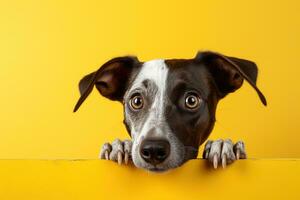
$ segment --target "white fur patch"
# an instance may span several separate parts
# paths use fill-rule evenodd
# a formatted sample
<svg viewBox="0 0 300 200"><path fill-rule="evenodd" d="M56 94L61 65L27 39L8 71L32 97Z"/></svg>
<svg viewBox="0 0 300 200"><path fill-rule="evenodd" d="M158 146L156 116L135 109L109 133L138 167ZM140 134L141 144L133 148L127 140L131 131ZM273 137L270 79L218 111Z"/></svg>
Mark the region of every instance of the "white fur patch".
<svg viewBox="0 0 300 200"><path fill-rule="evenodd" d="M138 142L141 138L146 136L147 132L152 128L155 123L160 122L165 122L164 115L164 103L166 96L166 89L168 73L169 70L165 63L166 62L162 59L158 59L156 60L152 60L144 63L141 70L133 84L133 87L137 86L135 85L140 85L143 81L147 79L152 81L157 85L158 89L158 90L152 104L148 118L147 118L143 127L139 135ZM159 132L158 132L158 134L164 134Z"/></svg>

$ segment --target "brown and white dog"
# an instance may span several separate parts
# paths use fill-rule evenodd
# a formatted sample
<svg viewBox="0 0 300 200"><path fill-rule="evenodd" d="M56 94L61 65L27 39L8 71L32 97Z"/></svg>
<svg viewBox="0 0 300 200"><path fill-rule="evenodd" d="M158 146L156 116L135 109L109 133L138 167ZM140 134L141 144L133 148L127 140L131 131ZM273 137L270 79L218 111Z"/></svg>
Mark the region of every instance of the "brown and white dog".
<svg viewBox="0 0 300 200"><path fill-rule="evenodd" d="M135 166L152 171L165 171L179 166L189 160L197 157L199 146L205 142L214 127L216 108L219 100L241 87L244 79L256 90L263 104L267 104L264 96L256 86L256 82L258 70L256 64L250 61L226 56L213 52L199 52L194 59L159 59L146 62L141 62L135 57L128 56L115 58L107 62L96 71L84 77L79 84L81 96L74 109L74 113L89 95L95 86L103 97L123 103L124 109L124 123L132 139L123 141L117 139L111 144L107 143L103 145L100 154L100 158L116 161L121 164L123 160L126 164L131 158ZM236 160L246 158L245 146L241 140L234 145L230 139L225 140L207 141L203 155L216 169L220 162L223 167Z"/></svg>

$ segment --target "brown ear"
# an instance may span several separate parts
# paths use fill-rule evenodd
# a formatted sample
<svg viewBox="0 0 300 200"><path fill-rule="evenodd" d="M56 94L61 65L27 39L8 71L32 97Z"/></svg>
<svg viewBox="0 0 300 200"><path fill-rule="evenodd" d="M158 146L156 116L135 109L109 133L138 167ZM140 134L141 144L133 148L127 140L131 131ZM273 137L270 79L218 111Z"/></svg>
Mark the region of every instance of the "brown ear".
<svg viewBox="0 0 300 200"><path fill-rule="evenodd" d="M262 93L257 87L256 84L258 69L255 63L251 61L246 60L232 57L225 56L221 54L208 51L203 52L199 52L196 57L196 60L203 63L208 66L208 69L214 78L214 79L219 90L220 96L221 98L225 97L228 93L233 92L239 88L240 88L242 84L244 79L253 87L259 96L261 101L265 105L267 105L266 99Z"/></svg>
<svg viewBox="0 0 300 200"><path fill-rule="evenodd" d="M105 97L114 100L122 101L124 95L128 80L133 69L138 66L139 60L135 57L126 56L128 57L118 57L110 60L101 66L98 70L83 77L79 83L79 88L81 96L78 101L73 111L76 112L81 105L85 100L91 92L96 85L97 90Z"/></svg>

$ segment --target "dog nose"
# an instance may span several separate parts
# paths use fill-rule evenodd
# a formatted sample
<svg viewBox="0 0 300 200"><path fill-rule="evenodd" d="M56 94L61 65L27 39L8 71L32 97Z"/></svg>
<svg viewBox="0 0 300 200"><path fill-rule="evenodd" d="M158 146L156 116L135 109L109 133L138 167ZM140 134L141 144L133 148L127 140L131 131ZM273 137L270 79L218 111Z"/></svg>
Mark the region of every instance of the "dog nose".
<svg viewBox="0 0 300 200"><path fill-rule="evenodd" d="M170 145L168 141L164 140L146 140L141 144L140 153L141 157L148 163L155 165L160 163L164 161L169 155L170 151Z"/></svg>

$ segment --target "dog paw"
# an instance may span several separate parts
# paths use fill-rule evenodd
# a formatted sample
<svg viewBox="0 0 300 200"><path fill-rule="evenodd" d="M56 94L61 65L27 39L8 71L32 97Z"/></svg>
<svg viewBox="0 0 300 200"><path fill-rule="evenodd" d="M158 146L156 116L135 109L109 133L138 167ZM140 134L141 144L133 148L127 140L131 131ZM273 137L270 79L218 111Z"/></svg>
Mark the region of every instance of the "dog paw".
<svg viewBox="0 0 300 200"><path fill-rule="evenodd" d="M99 157L100 157L100 159L112 160L113 161L118 162L118 164L122 164L123 161L126 165L128 162L130 158L131 160L131 153L132 143L130 140L126 140L122 141L118 139L116 139L110 144L111 143L106 143L102 146Z"/></svg>
<svg viewBox="0 0 300 200"><path fill-rule="evenodd" d="M203 158L208 160L213 166L216 169L218 166L218 164L222 163L222 167L224 168L229 164L239 159L246 159L245 144L241 141L239 141L235 144L234 145L230 139L223 140L221 139L213 141L209 140L205 145L203 154Z"/></svg>

